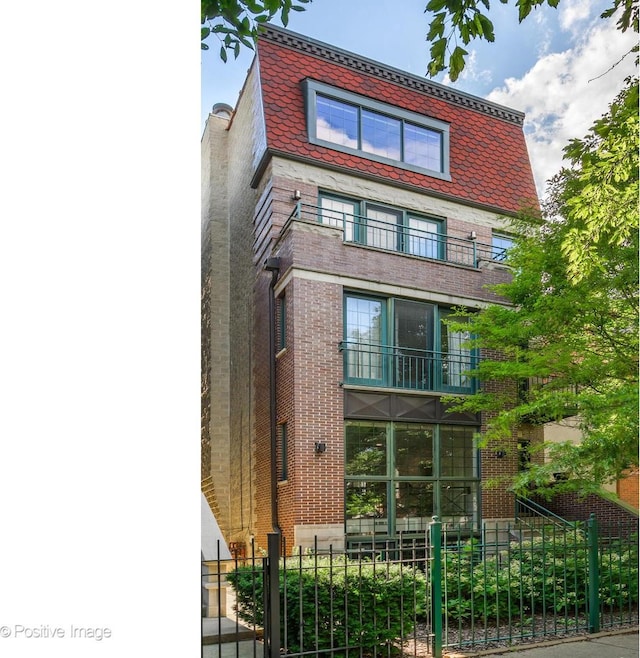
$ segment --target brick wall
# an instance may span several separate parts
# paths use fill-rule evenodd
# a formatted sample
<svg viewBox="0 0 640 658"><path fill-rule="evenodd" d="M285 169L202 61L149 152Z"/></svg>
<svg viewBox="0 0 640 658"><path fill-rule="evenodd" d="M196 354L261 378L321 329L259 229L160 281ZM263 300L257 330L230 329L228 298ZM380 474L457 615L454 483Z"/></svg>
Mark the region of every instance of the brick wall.
<svg viewBox="0 0 640 658"><path fill-rule="evenodd" d="M556 494L549 500L534 497L535 501L555 514L569 521L587 521L591 514L595 514L599 526L606 531L613 531L620 526L634 528L637 533L638 519L638 514L609 499L593 494L584 497L572 492Z"/></svg>
<svg viewBox="0 0 640 658"><path fill-rule="evenodd" d="M216 517L221 527L227 528L230 523L228 441L229 437L230 409L229 332L230 325L229 294L230 264L228 254L229 239L227 174L228 158L228 146L227 119L210 115L202 142L203 165L202 230L202 258L201 262L202 290L202 355L201 474L203 489L207 491L212 508L216 507Z"/></svg>
<svg viewBox="0 0 640 658"><path fill-rule="evenodd" d="M636 509L640 509L639 470L636 468L628 472L626 476L617 482L616 489L617 495L626 503L632 506Z"/></svg>

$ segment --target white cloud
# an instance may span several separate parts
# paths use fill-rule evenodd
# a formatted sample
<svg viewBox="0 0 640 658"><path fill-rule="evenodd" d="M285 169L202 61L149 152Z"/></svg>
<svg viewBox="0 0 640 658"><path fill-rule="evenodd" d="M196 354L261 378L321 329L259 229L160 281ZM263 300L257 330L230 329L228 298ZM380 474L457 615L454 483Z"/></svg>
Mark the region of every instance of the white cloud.
<svg viewBox="0 0 640 658"><path fill-rule="evenodd" d="M536 34L536 51L538 57L542 57L548 53L551 47L553 36L553 29L549 21L545 12L541 11L537 11L532 14L531 20L536 24L535 36Z"/></svg>
<svg viewBox="0 0 640 658"><path fill-rule="evenodd" d="M462 81L471 82L479 82L489 84L492 80L492 71L489 69L485 69L479 70L478 63L477 51L474 49L469 52L465 62L465 67L460 74L458 80L454 84L446 73L441 83L450 86L455 84L459 86Z"/></svg>
<svg viewBox="0 0 640 658"><path fill-rule="evenodd" d="M590 18L593 4L592 0L564 0L559 5L559 18L561 29L573 32L582 27L581 23Z"/></svg>
<svg viewBox="0 0 640 658"><path fill-rule="evenodd" d="M623 85L624 78L636 72L633 55L628 56L612 70L607 70L622 58L636 42L637 36L631 30L625 34L615 29L615 20L598 20L594 26L584 32L573 46L563 52L548 54L542 58L520 79L508 78L503 87L495 89L487 96L489 100L522 110L526 113L524 128L539 195L543 196L547 180L562 168L562 150L572 138L582 138L596 119L606 112L609 104Z"/></svg>

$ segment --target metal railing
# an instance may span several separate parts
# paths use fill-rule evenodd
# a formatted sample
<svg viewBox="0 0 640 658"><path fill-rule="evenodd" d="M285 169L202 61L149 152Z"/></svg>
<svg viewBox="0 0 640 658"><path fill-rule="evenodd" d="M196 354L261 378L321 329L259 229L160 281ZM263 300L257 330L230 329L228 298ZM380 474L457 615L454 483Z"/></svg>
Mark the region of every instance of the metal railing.
<svg viewBox="0 0 640 658"><path fill-rule="evenodd" d="M348 341L341 341L338 346L344 357L344 383L386 387L411 390L471 393L475 390L475 379L468 373L476 367L477 357L470 351L458 351L442 352L431 350L424 350L379 344Z"/></svg>
<svg viewBox="0 0 640 658"><path fill-rule="evenodd" d="M551 523L555 523L561 526L572 526L571 522L559 516L533 500L523 497L517 497L515 504L515 515L516 521L528 520L532 518L541 519L546 522Z"/></svg>
<svg viewBox="0 0 640 658"><path fill-rule="evenodd" d="M373 248L470 267L477 268L481 260L503 262L506 250L496 248L491 245L478 242L474 239L446 235L396 223L388 222L375 218L341 212L335 210L298 202L288 221L295 219L316 222L342 229L344 242L368 246Z"/></svg>

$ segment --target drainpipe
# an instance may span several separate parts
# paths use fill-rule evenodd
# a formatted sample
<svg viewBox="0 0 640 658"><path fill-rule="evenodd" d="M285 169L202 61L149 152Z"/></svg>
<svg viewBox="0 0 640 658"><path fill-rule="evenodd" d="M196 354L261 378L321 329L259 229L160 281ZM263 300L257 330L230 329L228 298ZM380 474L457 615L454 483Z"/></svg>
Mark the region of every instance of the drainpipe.
<svg viewBox="0 0 640 658"><path fill-rule="evenodd" d="M270 431L271 453L271 504L272 526L274 533L281 534L278 518L277 491L277 424L276 401L276 369L275 346L276 323L275 310L275 285L279 275L280 267L280 258L274 257L268 257L264 264L264 270L271 272L272 276L269 287L269 376L270 398Z"/></svg>

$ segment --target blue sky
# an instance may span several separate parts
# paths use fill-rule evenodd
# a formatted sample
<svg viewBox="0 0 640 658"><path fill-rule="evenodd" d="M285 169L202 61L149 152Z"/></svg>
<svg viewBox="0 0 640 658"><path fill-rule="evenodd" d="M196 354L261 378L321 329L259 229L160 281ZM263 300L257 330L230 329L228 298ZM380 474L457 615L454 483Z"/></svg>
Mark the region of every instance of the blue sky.
<svg viewBox="0 0 640 658"><path fill-rule="evenodd" d="M598 17L610 2L602 0L562 0L557 10L544 6L534 11L522 24L518 24L516 7L495 2L490 15L495 27L496 41L492 44L481 41L469 43L467 67L454 85L441 73L435 80L462 90L526 112L525 131L539 194L543 197L546 180L559 170L562 164L562 149L571 138L584 136L595 119L602 115L627 76L636 69L630 55L611 72L605 72L628 51L636 40L636 35L617 31L612 20L603 20ZM430 16L424 13L425 0L314 0L305 12L291 12L288 29L421 76L426 75L429 47L426 38ZM219 59L215 42L210 39L211 49L202 53L202 126L214 102L224 102L234 106L253 55L251 51L244 51L238 59L224 64Z"/></svg>

